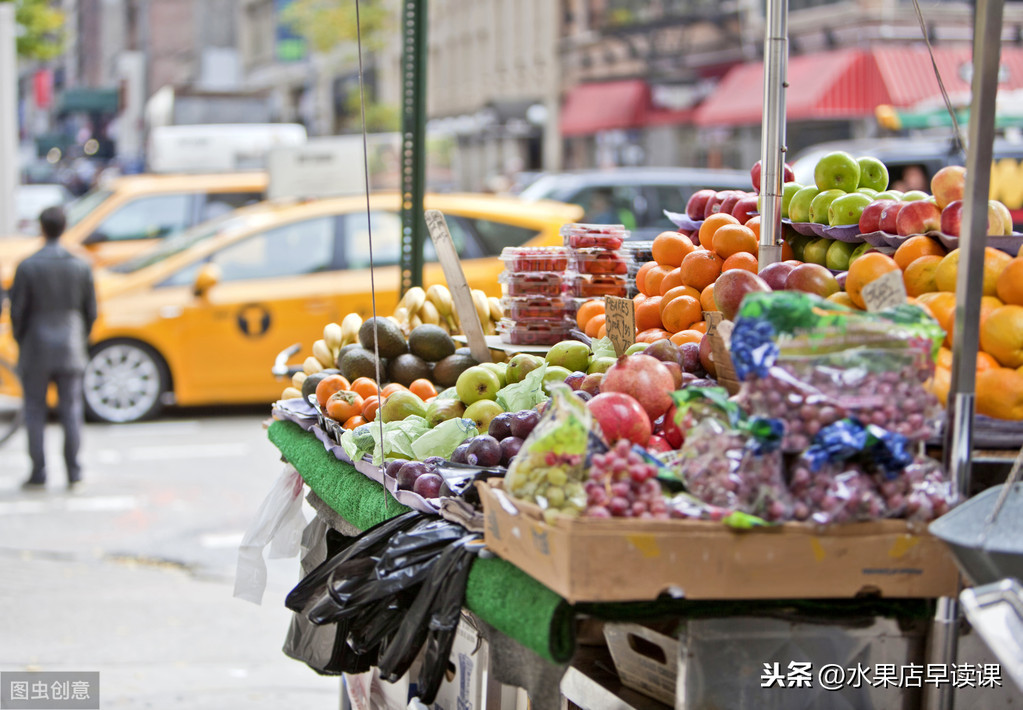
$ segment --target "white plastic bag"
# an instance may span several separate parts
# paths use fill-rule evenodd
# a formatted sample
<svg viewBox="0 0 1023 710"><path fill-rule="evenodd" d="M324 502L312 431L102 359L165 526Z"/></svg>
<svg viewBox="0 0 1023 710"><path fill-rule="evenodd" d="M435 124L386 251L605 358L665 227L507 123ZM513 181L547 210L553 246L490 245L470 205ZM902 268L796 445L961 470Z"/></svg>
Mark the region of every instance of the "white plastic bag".
<svg viewBox="0 0 1023 710"><path fill-rule="evenodd" d="M300 550L302 533L306 523L302 508L304 482L296 469L287 463L281 475L274 484L246 532L240 545L237 565L234 596L260 605L267 580L267 570L263 555L263 549L270 545L269 557L274 558L284 558L297 556Z"/></svg>

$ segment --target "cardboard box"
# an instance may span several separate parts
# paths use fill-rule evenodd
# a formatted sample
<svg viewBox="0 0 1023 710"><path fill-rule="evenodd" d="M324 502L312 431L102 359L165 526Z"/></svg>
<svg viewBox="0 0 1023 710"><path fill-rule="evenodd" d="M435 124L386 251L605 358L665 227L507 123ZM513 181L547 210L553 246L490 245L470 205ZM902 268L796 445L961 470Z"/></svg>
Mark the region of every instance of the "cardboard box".
<svg viewBox="0 0 1023 710"><path fill-rule="evenodd" d="M958 570L946 546L922 527L914 528L904 521L890 520L842 525L823 529L808 524L792 523L747 531L734 531L719 523L702 521L562 518L548 525L537 507L513 500L501 491L482 482L478 484L485 515L485 540L489 548L571 602L655 600L663 592L691 599L774 599L849 598L863 594L910 598L933 598L957 595Z"/></svg>
<svg viewBox="0 0 1023 710"><path fill-rule="evenodd" d="M483 700L485 687L484 680L487 671L489 656L487 643L463 616L459 623L449 659L448 673L433 703L430 707L434 710L481 710L484 706Z"/></svg>
<svg viewBox="0 0 1023 710"><path fill-rule="evenodd" d="M670 706L675 704L680 652L680 644L677 639L651 628L632 623L607 623L604 628L605 639L614 662L615 669L623 685L645 694Z"/></svg>

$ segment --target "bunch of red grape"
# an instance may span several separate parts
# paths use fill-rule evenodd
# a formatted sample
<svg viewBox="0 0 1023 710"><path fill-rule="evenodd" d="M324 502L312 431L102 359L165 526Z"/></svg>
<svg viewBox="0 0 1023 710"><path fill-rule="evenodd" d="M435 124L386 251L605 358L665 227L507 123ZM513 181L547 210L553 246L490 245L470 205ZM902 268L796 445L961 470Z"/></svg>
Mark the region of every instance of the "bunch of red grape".
<svg viewBox="0 0 1023 710"><path fill-rule="evenodd" d="M665 519L670 518L667 499L663 496L660 483L656 479L657 469L634 450L627 440L621 439L606 453L596 453L591 456L590 478L585 484L587 506L584 515L597 518L623 517Z"/></svg>
<svg viewBox="0 0 1023 710"><path fill-rule="evenodd" d="M879 492L883 496L892 517L905 518L912 521L927 522L945 514L957 503L959 497L951 482L945 474L939 462L930 458L920 456L895 477L888 478L878 473L876 477Z"/></svg>
<svg viewBox="0 0 1023 710"><path fill-rule="evenodd" d="M797 520L809 520L822 525L881 519L887 516L888 510L884 499L879 492L873 478L856 463L846 462L825 465L819 470L814 472L807 461L801 458L793 468L789 489L795 501L792 517Z"/></svg>

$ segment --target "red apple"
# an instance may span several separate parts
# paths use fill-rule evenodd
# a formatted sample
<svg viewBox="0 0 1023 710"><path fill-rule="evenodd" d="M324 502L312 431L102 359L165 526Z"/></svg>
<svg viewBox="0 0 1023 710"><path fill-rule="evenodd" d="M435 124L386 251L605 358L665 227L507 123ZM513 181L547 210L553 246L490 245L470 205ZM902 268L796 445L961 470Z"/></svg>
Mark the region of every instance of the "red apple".
<svg viewBox="0 0 1023 710"><path fill-rule="evenodd" d="M803 264L794 268L786 280L786 289L815 294L821 297L826 298L839 290L839 285L834 275L826 267L816 264Z"/></svg>
<svg viewBox="0 0 1023 710"><path fill-rule="evenodd" d="M952 165L943 167L935 173L931 180L930 187L937 206L942 209L956 200L962 200L965 186L966 170L964 166Z"/></svg>
<svg viewBox="0 0 1023 710"><path fill-rule="evenodd" d="M694 221L700 221L704 219L704 214L708 201L716 195L716 191L709 189L701 189L692 194L687 203L686 208L686 213L689 218Z"/></svg>
<svg viewBox="0 0 1023 710"><path fill-rule="evenodd" d="M684 442L684 434L682 428L676 419L677 409L675 404L673 404L665 414L662 423L662 433L664 438L671 448L679 450Z"/></svg>
<svg viewBox="0 0 1023 710"><path fill-rule="evenodd" d="M735 317L746 294L753 292L771 292L771 287L759 276L743 269L731 269L722 273L715 282L713 293L715 303L724 318L731 320Z"/></svg>
<svg viewBox="0 0 1023 710"><path fill-rule="evenodd" d="M732 214L737 203L746 196L746 193L741 191L735 190L737 191L727 191L728 193L719 205L719 212L728 214Z"/></svg>
<svg viewBox="0 0 1023 710"><path fill-rule="evenodd" d="M898 202L894 200L876 200L867 205L861 214L859 222L859 233L866 234L881 230L880 221L882 212L888 207Z"/></svg>
<svg viewBox="0 0 1023 710"><path fill-rule="evenodd" d="M713 354L710 338L707 334L704 334L700 342L699 349L699 355L701 364L706 372L712 377L716 377L716 368L714 363Z"/></svg>
<svg viewBox="0 0 1023 710"><path fill-rule="evenodd" d="M590 399L586 404L599 425L606 441L611 444L623 438L641 446L646 446L652 432L651 422L646 412L634 398L621 392L603 392Z"/></svg>
<svg viewBox="0 0 1023 710"><path fill-rule="evenodd" d="M960 236L963 207L963 203L961 199L950 201L941 211L940 224L940 231L945 234L952 236Z"/></svg>
<svg viewBox="0 0 1023 710"><path fill-rule="evenodd" d="M758 160L751 168L751 180L754 191L759 194L761 190L762 161ZM788 163L783 163L783 177L782 184L795 181L795 177L793 169Z"/></svg>
<svg viewBox="0 0 1023 710"><path fill-rule="evenodd" d="M780 262L770 264L763 269L759 275L768 285L773 290L784 290L785 286L785 282L790 272L798 265L787 262Z"/></svg>
<svg viewBox="0 0 1023 710"><path fill-rule="evenodd" d="M897 234L897 227L896 222L899 212L909 203L901 202L893 202L882 210L879 220L879 224L880 230L890 234Z"/></svg>
<svg viewBox="0 0 1023 710"><path fill-rule="evenodd" d="M646 447L650 451L656 453L664 453L673 450L673 448L664 437L657 435L653 435L649 437Z"/></svg>
<svg viewBox="0 0 1023 710"><path fill-rule="evenodd" d="M704 219L715 213L722 212L730 214L730 210L739 197L733 197L737 191L733 190L723 190L715 193L715 195L707 201L704 213ZM726 200L730 200L729 209L724 209L724 204Z"/></svg>
<svg viewBox="0 0 1023 710"><path fill-rule="evenodd" d="M939 230L941 226L941 211L936 204L923 200L916 200L905 204L896 217L896 233L901 236L906 236Z"/></svg>
<svg viewBox="0 0 1023 710"><path fill-rule="evenodd" d="M755 195L747 195L740 198L736 203L731 213L741 224L745 224L748 220L759 214L759 207L758 202L759 198Z"/></svg>

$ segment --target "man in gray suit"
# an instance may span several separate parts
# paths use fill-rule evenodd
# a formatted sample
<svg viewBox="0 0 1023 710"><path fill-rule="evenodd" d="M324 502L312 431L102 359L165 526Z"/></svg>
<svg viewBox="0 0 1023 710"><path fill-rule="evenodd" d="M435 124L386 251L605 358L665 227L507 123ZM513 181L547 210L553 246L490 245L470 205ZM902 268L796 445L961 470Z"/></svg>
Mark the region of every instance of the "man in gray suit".
<svg viewBox="0 0 1023 710"><path fill-rule="evenodd" d="M40 225L47 242L40 250L20 263L17 269L10 295L13 334L19 346L19 374L22 380L25 418L32 467L31 476L22 486L27 489L43 489L46 479L43 439L47 413L46 394L50 382L55 382L59 401L59 419L65 435L64 453L69 489L81 481L81 471L78 459L81 429L84 418L83 375L87 359L88 337L97 314L95 293L90 265L61 246L58 241L65 228L65 215L59 207L50 207L40 214Z"/></svg>

